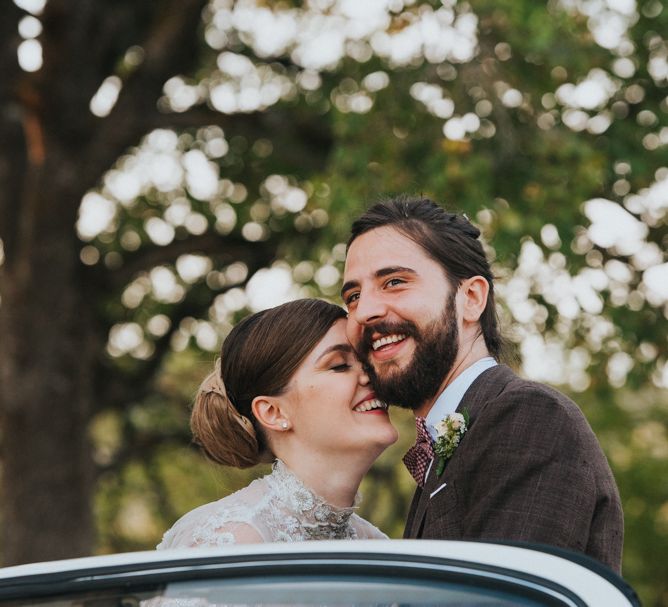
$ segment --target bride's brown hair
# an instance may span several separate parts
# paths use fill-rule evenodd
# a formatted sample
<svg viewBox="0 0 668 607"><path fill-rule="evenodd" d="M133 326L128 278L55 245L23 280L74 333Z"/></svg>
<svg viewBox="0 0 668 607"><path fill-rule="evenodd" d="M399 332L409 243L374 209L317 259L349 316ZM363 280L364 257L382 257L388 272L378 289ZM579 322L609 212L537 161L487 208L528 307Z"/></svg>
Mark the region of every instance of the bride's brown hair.
<svg viewBox="0 0 668 607"><path fill-rule="evenodd" d="M194 440L211 460L221 464L245 469L261 462L268 462L274 459L264 434L252 413L251 404L256 396L278 396L283 393L290 379L306 357L338 319L345 318L346 312L338 306L318 299L301 299L253 314L236 325L224 341L220 360L213 371L202 383L195 398L191 416L191 428Z"/></svg>

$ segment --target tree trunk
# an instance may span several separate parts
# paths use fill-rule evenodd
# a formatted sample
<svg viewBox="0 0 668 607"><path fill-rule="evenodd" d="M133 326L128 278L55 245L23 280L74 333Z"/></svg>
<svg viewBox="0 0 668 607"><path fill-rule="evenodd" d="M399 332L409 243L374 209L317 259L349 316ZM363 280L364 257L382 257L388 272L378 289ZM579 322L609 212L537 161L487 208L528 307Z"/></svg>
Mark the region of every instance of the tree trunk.
<svg viewBox="0 0 668 607"><path fill-rule="evenodd" d="M33 212L21 212L16 226L19 236L14 246L8 248L0 280L2 302L0 307L0 420L2 431L3 552L5 565L90 554L94 535L91 508L93 465L88 435L95 355L95 327L91 325L84 289L80 277L80 267L73 227L76 215L66 210L75 208L70 199L81 194L65 191L61 176L71 174L71 163L51 157L47 165L32 171L19 208Z"/></svg>
<svg viewBox="0 0 668 607"><path fill-rule="evenodd" d="M86 0L49 0L40 18L44 29L39 37L45 62L36 73L23 72L18 66L19 20L26 14L12 2L0 3L0 83L0 154L0 429L2 433L2 548L5 564L9 564L90 554L94 542L92 504L94 470L87 428L96 402L92 384L105 343L95 317L100 294L87 294L74 226L81 198L128 147L137 143L148 127L164 82L174 73L187 72L196 62L200 42L196 34L206 0L164 0L147 3L127 0L112 3ZM144 50L143 63L126 74L123 91L111 115L104 120L92 116L88 102L105 78L119 67L128 47L140 44Z"/></svg>

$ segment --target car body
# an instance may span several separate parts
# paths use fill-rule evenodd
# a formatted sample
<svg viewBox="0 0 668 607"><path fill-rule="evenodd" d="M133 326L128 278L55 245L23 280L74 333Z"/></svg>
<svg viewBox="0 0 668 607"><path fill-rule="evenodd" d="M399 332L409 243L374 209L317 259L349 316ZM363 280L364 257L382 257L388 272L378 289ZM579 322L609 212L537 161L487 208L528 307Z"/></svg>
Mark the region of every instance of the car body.
<svg viewBox="0 0 668 607"><path fill-rule="evenodd" d="M279 544L234 545L216 549L195 549L129 553L32 564L0 569L0 607L36 606L51 607L204 607L210 605L352 605L358 606L413 605L493 606L497 607L551 605L578 607L586 606L623 607L640 605L632 589L615 573L585 556L553 548L499 543L415 540L377 540L373 541L325 541Z"/></svg>

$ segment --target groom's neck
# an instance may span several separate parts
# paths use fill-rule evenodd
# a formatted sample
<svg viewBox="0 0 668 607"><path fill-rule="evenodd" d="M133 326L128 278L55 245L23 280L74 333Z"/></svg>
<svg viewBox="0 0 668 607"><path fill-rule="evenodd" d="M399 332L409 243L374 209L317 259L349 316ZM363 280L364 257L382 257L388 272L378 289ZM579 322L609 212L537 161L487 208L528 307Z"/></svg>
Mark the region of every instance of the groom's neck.
<svg viewBox="0 0 668 607"><path fill-rule="evenodd" d="M460 347L459 354L451 368L446 375L434 396L427 400L414 410L414 415L425 418L444 390L460 375L473 364L482 359L490 356L483 337L479 336L469 345L464 347Z"/></svg>

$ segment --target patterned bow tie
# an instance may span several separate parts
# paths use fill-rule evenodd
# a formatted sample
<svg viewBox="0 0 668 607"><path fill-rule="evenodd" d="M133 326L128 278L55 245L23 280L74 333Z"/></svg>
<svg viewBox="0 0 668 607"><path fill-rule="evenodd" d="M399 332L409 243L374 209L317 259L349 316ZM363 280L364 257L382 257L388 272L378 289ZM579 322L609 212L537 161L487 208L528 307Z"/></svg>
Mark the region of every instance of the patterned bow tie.
<svg viewBox="0 0 668 607"><path fill-rule="evenodd" d="M424 485L426 472L434 456L431 437L428 431L425 417L415 416L417 434L416 443L411 447L403 457L403 461L406 467L421 488Z"/></svg>

